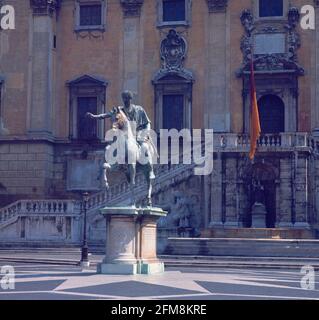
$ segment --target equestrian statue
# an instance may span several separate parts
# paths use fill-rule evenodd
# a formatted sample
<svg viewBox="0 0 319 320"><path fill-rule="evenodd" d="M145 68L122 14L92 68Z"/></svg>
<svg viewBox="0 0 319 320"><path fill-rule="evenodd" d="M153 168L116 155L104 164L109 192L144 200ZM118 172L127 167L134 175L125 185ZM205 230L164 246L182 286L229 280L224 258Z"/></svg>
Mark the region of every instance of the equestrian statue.
<svg viewBox="0 0 319 320"><path fill-rule="evenodd" d="M124 163L110 163L110 152L111 146L115 141L107 146L105 150L105 162L103 166L105 186L108 190L109 186L107 175L108 171L120 171L125 173L127 180L130 185L131 193L131 205L135 206L136 202L135 194L136 180L136 175L139 170L144 174L148 187L148 191L147 195L148 205L151 206L152 182L155 178L153 166L153 159L158 156L156 148L149 133L151 129L151 122L143 107L132 103L133 95L131 91L124 91L122 94L123 106L113 107L111 111L107 113L96 115L87 112L86 116L92 119L103 119L108 118L111 120L113 133L119 133L116 137L123 140L125 159Z"/></svg>

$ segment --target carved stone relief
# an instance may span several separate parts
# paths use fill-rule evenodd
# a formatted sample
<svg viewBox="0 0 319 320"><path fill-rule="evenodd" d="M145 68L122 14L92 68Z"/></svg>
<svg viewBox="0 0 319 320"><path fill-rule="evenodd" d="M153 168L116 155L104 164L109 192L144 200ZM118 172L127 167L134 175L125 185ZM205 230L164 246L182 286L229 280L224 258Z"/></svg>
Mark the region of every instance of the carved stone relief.
<svg viewBox="0 0 319 320"><path fill-rule="evenodd" d="M254 66L256 71L262 71L266 72L273 71L293 71L298 75L304 75L304 69L298 64L297 51L301 45L300 41L300 37L296 30L300 17L298 9L294 7L289 9L287 20L287 23L275 22L272 25L260 23L256 24L253 16L250 10L247 9L242 12L241 17L241 22L244 28L245 32L241 40L241 50L243 54L243 62L241 67L237 72L237 76L242 76L245 71L249 71L252 57L252 51L258 41L258 35L260 40L267 35L273 35L277 38L277 53L266 53L256 54L254 51ZM283 41L280 35L285 35L286 39L285 43L280 43ZM284 45L286 47L283 53L283 48Z"/></svg>

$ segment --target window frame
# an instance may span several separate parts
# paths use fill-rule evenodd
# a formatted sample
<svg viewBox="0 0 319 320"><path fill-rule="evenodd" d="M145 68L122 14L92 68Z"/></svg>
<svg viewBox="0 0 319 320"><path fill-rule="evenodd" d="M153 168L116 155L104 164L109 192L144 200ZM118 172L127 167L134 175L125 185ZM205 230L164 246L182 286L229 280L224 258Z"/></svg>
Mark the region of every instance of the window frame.
<svg viewBox="0 0 319 320"><path fill-rule="evenodd" d="M163 16L164 14L163 9L163 2L169 1L173 1L171 0L157 0L157 14L158 18L157 25L158 28L178 26L183 26L187 27L191 25L191 16L192 0L185 0L185 20L181 21L164 21Z"/></svg>
<svg viewBox="0 0 319 320"><path fill-rule="evenodd" d="M164 124L163 113L163 95L179 95L183 96L184 101L183 106L183 129L192 129L192 103L193 105L192 96L192 82L185 82L181 80L177 79L178 80L169 81L161 80L154 84L155 98L155 129L158 133L162 129Z"/></svg>
<svg viewBox="0 0 319 320"><path fill-rule="evenodd" d="M75 12L75 32L86 31L91 31L98 30L103 31L105 30L106 20L106 0L76 0L75 7L76 5ZM81 25L80 22L80 18L81 6L90 6L97 5L101 5L101 24L99 25Z"/></svg>
<svg viewBox="0 0 319 320"><path fill-rule="evenodd" d="M107 98L106 94L107 94L106 90L108 85L108 81L101 81L86 75L67 82L67 86L69 87L69 139L81 142L93 141L102 142L104 141L105 121L97 121L97 138L89 140L78 138L78 98L85 97L92 97L97 98L97 114L105 113L106 100Z"/></svg>

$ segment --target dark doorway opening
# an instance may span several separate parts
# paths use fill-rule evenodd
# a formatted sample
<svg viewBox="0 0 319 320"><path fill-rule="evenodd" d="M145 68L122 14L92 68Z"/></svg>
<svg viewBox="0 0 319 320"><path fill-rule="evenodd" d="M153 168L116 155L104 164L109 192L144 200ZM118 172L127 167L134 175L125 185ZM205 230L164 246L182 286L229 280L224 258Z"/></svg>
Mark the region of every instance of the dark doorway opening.
<svg viewBox="0 0 319 320"><path fill-rule="evenodd" d="M265 223L266 228L275 228L276 222L276 176L275 169L270 165L262 163L257 163L253 165L253 167L250 175L250 181L247 181L249 185L249 199L250 197L248 214L244 220L244 226L250 228L252 225L252 208L255 202L259 202L263 204L266 210ZM257 195L256 190L254 185L258 184L262 187L259 190Z"/></svg>
<svg viewBox="0 0 319 320"><path fill-rule="evenodd" d="M283 101L277 96L273 95L265 95L260 98L258 102L258 106L261 126L261 134L274 133L279 133L285 131L285 119L284 114L285 110Z"/></svg>

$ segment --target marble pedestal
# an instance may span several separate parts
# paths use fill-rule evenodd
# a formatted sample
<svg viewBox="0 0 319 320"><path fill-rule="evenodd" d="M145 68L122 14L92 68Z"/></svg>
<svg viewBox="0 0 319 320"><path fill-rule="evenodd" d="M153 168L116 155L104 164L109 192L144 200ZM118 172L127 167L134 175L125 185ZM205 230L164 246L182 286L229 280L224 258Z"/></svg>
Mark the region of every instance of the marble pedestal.
<svg viewBox="0 0 319 320"><path fill-rule="evenodd" d="M104 274L150 274L164 272L164 264L157 258L156 249L156 234L157 228L156 223L159 218L168 214L160 208L152 207L139 208L131 207L106 207L100 210L102 214L106 219L106 227L107 231L106 240L106 255L103 261L97 266L97 272Z"/></svg>

